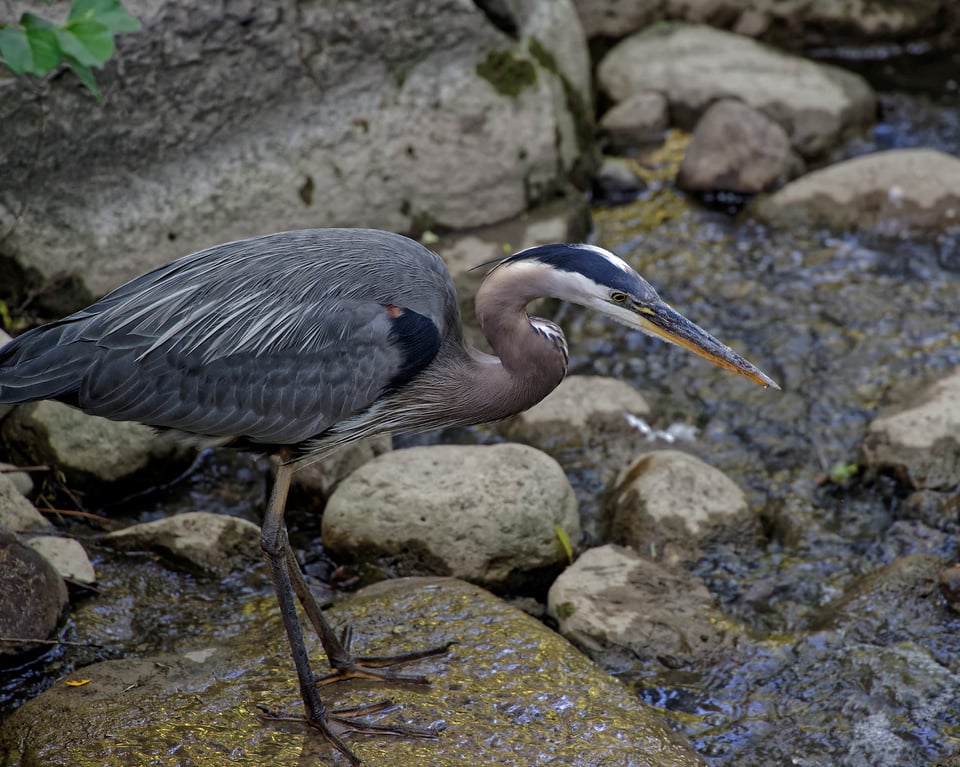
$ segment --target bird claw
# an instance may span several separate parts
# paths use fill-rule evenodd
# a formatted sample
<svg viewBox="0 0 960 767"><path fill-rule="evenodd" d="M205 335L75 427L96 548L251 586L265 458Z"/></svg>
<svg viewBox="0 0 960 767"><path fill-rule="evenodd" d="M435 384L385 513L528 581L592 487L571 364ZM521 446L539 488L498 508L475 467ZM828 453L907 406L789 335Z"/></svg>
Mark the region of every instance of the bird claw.
<svg viewBox="0 0 960 767"><path fill-rule="evenodd" d="M319 731L335 750L339 751L354 767L358 767L362 762L343 742L342 737L351 734L375 734L436 740L445 727L441 724L435 724L425 728L420 728L401 725L384 725L371 723L362 718L370 715L386 713L401 707L392 700L386 699L376 703L336 710L315 717L283 714L277 709L270 709L262 705L258 705L263 719L271 721L296 722L306 724Z"/></svg>
<svg viewBox="0 0 960 767"><path fill-rule="evenodd" d="M344 634L342 641L344 647L348 652L348 658L331 661L332 671L315 679L317 687L350 679L360 679L422 685L429 684L429 679L420 675L399 674L388 669L392 667L446 654L456 642L449 642L441 646L423 650L389 656L371 656L355 658L349 654L351 633L348 629Z"/></svg>

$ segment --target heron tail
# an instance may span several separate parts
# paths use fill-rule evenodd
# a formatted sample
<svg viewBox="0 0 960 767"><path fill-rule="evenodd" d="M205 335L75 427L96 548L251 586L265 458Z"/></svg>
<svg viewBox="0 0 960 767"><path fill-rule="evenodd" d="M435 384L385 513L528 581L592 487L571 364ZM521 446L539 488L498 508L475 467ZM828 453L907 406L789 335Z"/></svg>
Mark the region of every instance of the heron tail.
<svg viewBox="0 0 960 767"><path fill-rule="evenodd" d="M0 403L15 404L47 399L55 399L75 404L78 389L84 370L89 366L89 361L76 344L60 343L65 326L61 323L54 323L28 331L0 348Z"/></svg>

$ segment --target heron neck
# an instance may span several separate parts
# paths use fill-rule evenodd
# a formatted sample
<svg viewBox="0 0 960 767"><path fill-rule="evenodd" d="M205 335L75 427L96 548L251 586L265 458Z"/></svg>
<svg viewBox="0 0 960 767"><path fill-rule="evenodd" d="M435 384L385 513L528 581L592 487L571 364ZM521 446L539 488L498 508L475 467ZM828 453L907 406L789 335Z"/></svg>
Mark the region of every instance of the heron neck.
<svg viewBox="0 0 960 767"><path fill-rule="evenodd" d="M478 377L474 385L486 388L489 401L499 401L510 407L509 416L528 408L540 401L559 385L566 373L567 362L566 343L559 327L544 320L530 318L525 309L531 300L553 294L548 286L527 271L505 267L493 271L480 287L475 299L476 313L480 326L496 357L484 359L485 355L473 354Z"/></svg>

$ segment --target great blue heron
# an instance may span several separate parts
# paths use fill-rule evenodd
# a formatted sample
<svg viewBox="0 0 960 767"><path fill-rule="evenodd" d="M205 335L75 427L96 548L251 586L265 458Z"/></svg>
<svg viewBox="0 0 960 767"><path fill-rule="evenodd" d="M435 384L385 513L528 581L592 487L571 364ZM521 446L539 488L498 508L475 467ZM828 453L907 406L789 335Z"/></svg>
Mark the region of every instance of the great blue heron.
<svg viewBox="0 0 960 767"><path fill-rule="evenodd" d="M347 732L388 732L433 737L435 731L377 725L326 710L317 688L328 680L355 677L422 682L388 667L447 651L447 646L390 658L355 658L327 622L306 585L289 544L283 514L292 472L298 460L324 454L367 435L482 423L513 415L539 402L561 382L567 370L567 346L561 328L547 320L528 316L524 308L535 298L552 297L584 305L625 324L680 345L761 385L777 387L768 376L664 303L651 286L621 259L602 248L579 243L532 247L495 263L476 295L477 318L496 356L479 352L465 343L452 279L440 257L413 240L387 232L358 229L323 229L279 233L211 247L136 278L87 308L58 321L30 330L0 349L0 403L58 399L96 415L185 432L219 443L281 453L282 459L262 528L261 541L290 643L308 723L319 730L353 765L360 763L340 738ZM293 594L318 632L333 671L321 679L313 673L304 644Z"/></svg>

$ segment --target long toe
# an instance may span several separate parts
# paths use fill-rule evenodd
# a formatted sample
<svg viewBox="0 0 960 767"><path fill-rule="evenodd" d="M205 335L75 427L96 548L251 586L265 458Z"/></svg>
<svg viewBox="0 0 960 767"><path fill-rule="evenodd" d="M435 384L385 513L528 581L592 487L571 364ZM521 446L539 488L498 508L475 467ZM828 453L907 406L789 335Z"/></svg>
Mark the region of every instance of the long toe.
<svg viewBox="0 0 960 767"><path fill-rule="evenodd" d="M444 645L423 650L389 656L350 657L335 664L331 672L316 679L316 685L321 686L348 679L361 679L423 685L429 684L429 679L423 676L398 673L393 670L394 667L428 658L446 655L455 642L449 642Z"/></svg>

